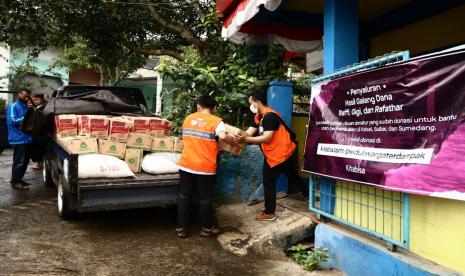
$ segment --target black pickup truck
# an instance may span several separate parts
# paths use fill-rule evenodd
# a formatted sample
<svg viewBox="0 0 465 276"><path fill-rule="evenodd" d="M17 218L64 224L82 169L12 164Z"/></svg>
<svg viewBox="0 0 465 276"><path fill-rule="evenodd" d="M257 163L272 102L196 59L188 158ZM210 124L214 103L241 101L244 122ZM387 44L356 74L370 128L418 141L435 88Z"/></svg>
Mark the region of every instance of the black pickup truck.
<svg viewBox="0 0 465 276"><path fill-rule="evenodd" d="M69 218L78 213L111 210L175 205L179 179L179 174L169 174L151 175L143 172L137 173L135 177L121 178L96 178L82 179L78 178L78 155L70 153L53 138L48 146L44 157L43 180L46 185L55 185L57 189L57 205L58 215L63 218ZM92 92L102 89L109 90L125 102L131 104L142 104L146 106L145 100L142 93L139 89L118 87L74 86L65 86L54 92L52 97L60 97Z"/></svg>

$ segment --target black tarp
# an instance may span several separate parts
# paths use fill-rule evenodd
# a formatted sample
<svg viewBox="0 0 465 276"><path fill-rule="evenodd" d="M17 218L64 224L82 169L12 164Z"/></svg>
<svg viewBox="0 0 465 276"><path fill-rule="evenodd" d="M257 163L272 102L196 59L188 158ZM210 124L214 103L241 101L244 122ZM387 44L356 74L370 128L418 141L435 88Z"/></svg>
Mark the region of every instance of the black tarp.
<svg viewBox="0 0 465 276"><path fill-rule="evenodd" d="M99 90L96 92L91 92L83 94L59 97L57 98L52 98L47 104L43 112L45 116L66 114L87 115L120 115L143 116L152 116L152 115L143 104L135 105L126 103L109 90Z"/></svg>
<svg viewBox="0 0 465 276"><path fill-rule="evenodd" d="M31 135L40 135L49 132L53 130L54 115L72 114L81 115L112 115L116 116L120 115L139 116L152 116L152 114L143 104L135 105L126 103L109 90L99 90L81 94L52 98L46 105L43 111L39 111L34 108L29 108L22 123L21 128L24 133Z"/></svg>

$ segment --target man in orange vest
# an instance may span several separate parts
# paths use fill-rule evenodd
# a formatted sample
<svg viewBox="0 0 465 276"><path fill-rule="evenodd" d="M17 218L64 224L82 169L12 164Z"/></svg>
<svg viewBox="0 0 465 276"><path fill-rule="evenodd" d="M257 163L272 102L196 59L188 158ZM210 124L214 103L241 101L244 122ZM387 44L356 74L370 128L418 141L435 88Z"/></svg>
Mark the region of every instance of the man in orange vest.
<svg viewBox="0 0 465 276"><path fill-rule="evenodd" d="M248 99L250 106L250 110L255 114L253 124L245 131L251 136L247 136L242 132L234 138L239 142L244 142L252 144L259 144L263 153L265 158L263 170L264 200L265 198L265 210L256 216L256 220L271 221L276 219L275 213L276 205L276 182L280 174L283 173L288 177L288 183L297 185L306 198L308 195L308 187L300 177L297 172L297 147L292 136L294 135L286 125L279 113L267 106L267 98L266 91L259 90L250 94ZM253 137L258 132L258 136Z"/></svg>
<svg viewBox="0 0 465 276"><path fill-rule="evenodd" d="M206 237L219 234L219 229L213 224L212 205L212 197L214 186L216 182L217 158L219 147L217 141L219 139L232 146L234 150L239 150L238 146L233 137L227 134L224 123L221 118L211 114L216 106L216 102L212 96L201 96L196 99L197 108L197 112L187 116L182 126L182 133L184 147L178 164L180 177L180 185L177 202L178 210L178 226L175 231L177 235L181 238L187 237L190 217L190 210L192 191L195 186L197 186L198 197L199 201L201 230L200 235Z"/></svg>

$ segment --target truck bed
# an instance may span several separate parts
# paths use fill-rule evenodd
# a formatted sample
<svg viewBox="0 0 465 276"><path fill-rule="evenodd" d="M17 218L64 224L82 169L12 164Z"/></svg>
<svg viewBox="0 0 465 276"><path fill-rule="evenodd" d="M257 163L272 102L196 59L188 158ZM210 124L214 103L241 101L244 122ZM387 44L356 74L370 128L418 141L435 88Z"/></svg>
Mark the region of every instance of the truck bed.
<svg viewBox="0 0 465 276"><path fill-rule="evenodd" d="M106 178L78 178L78 154L73 154L69 152L56 140L52 140L47 154L50 165L55 169L55 184L59 179L59 174L63 174L66 170L62 169L63 160L67 160L69 167L66 173L68 174L69 194L72 199L72 205L74 210L78 212L88 212L149 207L175 205L178 191L179 179L179 174L162 174L156 175L144 173L135 173L136 177Z"/></svg>
<svg viewBox="0 0 465 276"><path fill-rule="evenodd" d="M77 186L78 211L82 212L123 209L175 205L179 181L179 174L167 174L153 175L145 173L137 173L136 177L120 178L100 178L78 179Z"/></svg>

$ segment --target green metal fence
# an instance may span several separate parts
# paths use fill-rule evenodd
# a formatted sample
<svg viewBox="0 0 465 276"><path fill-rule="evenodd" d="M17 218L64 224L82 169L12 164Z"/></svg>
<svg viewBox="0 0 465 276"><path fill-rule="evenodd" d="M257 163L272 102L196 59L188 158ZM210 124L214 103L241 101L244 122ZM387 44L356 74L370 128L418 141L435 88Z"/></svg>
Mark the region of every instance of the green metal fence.
<svg viewBox="0 0 465 276"><path fill-rule="evenodd" d="M318 217L328 218L384 240L386 241L389 249L394 250L396 246L408 249L409 245L410 213L410 199L409 194L384 190L376 187L357 183L341 181L332 181L322 177L312 176L310 183L310 210L316 213Z"/></svg>

